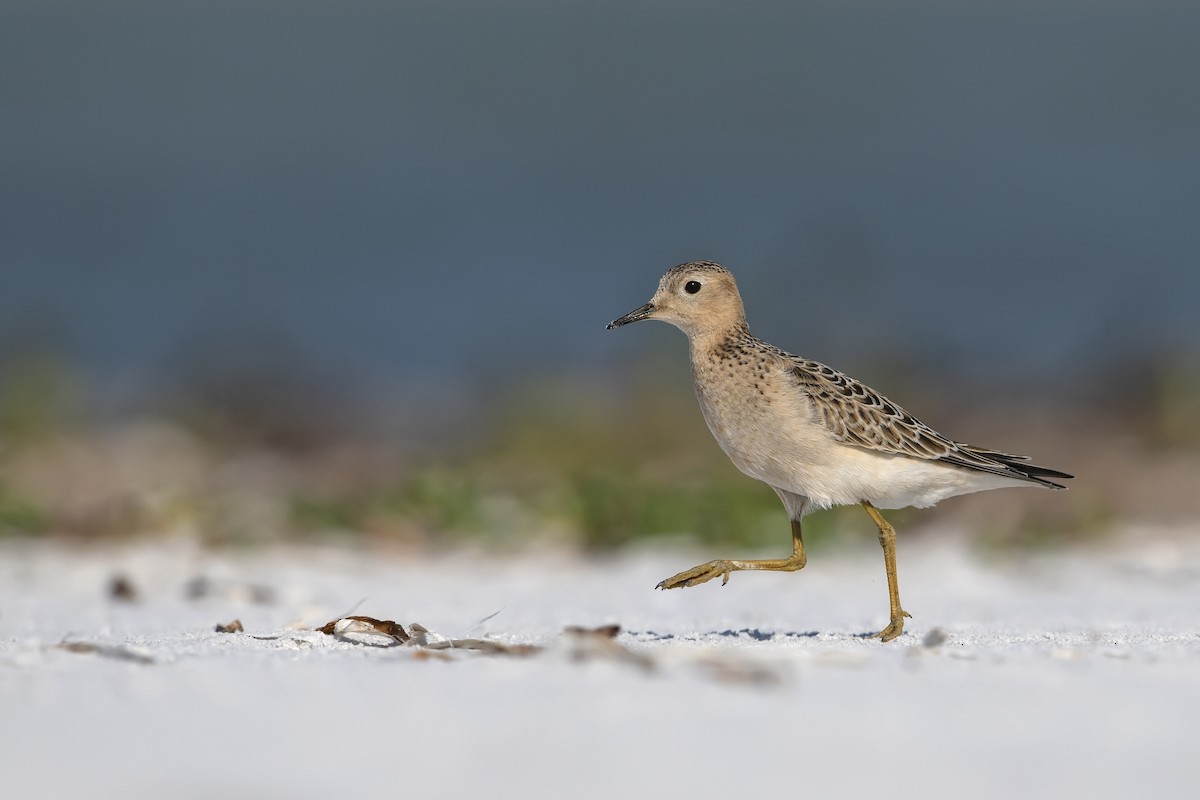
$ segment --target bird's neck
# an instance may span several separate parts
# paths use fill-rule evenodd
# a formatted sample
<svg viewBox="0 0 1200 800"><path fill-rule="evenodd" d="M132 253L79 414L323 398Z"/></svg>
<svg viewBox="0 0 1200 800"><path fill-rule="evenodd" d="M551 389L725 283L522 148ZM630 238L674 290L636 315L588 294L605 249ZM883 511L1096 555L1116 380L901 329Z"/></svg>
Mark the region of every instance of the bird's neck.
<svg viewBox="0 0 1200 800"><path fill-rule="evenodd" d="M689 339L692 358L694 363L698 358L713 358L743 349L753 338L743 316L730 325L691 333Z"/></svg>

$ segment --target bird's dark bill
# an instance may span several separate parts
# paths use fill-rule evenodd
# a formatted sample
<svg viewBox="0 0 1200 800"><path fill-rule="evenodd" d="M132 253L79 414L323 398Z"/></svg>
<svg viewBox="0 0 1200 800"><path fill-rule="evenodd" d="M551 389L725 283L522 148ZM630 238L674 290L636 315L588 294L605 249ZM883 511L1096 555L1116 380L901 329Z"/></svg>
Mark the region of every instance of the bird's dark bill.
<svg viewBox="0 0 1200 800"><path fill-rule="evenodd" d="M654 310L654 303L648 303L613 321L606 326L608 330L630 323L642 320L650 317Z"/></svg>

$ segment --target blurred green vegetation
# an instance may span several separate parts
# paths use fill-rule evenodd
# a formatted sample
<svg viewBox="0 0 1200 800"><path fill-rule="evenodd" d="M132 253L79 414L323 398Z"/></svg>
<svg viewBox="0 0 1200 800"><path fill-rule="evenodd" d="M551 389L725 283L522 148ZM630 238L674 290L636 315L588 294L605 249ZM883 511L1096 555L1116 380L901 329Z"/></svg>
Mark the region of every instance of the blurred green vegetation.
<svg viewBox="0 0 1200 800"><path fill-rule="evenodd" d="M1001 555L1012 552L1049 552L1077 546L1092 546L1112 539L1117 533L1122 520L1118 510L1109 499L1086 490L1074 492L1060 498L1062 504L1052 512L1041 508L1021 514L1019 524L1000 522L984 519L977 527L973 544L981 551L989 555Z"/></svg>
<svg viewBox="0 0 1200 800"><path fill-rule="evenodd" d="M567 379L534 380L488 398L473 417L430 439L378 436L369 419L358 429L347 421L357 417L326 388L321 405L305 405L304 380L276 384L258 375L249 385L226 382L150 412L101 419L87 414L83 384L61 362L43 356L10 361L0 373L0 537L65 535L87 537L186 535L216 544L261 543L291 538L425 549L467 547L517 549L544 544L601 553L640 543L692 541L733 555L785 551L789 541L786 513L770 488L739 473L724 457L703 424L685 376L646 370L623 375L618 386L585 386ZM1082 473L1069 493L993 493L916 512L887 513L907 534L948 515L987 552L1032 551L1095 543L1114 534L1124 521L1169 510L1179 518L1200 510L1195 493L1185 490L1200 472L1200 368L1183 359L1169 368L1156 365L1134 398L1114 392L1111 403L1091 409L1040 408L1025 418L1049 417L1046 463ZM804 520L807 543L873 543L874 527L860 510L852 507L814 514ZM1016 409L1006 406L1002 418L1021 426Z"/></svg>
<svg viewBox="0 0 1200 800"><path fill-rule="evenodd" d="M62 359L47 351L39 349L20 353L8 359L0 376L0 455L8 448L34 445L64 433L77 423L82 399L82 385Z"/></svg>
<svg viewBox="0 0 1200 800"><path fill-rule="evenodd" d="M1163 361L1153 366L1150 388L1148 418L1155 443L1165 447L1178 448L1200 448L1200 360L1178 358Z"/></svg>
<svg viewBox="0 0 1200 800"><path fill-rule="evenodd" d="M29 500L13 493L8 487L0 483L0 537L39 535L47 531L47 519L45 513Z"/></svg>

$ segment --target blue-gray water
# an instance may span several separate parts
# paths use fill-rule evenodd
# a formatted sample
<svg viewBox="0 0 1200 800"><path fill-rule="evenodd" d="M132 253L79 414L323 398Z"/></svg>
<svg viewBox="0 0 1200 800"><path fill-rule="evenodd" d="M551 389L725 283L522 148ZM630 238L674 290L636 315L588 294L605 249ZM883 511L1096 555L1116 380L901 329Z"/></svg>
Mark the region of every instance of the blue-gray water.
<svg viewBox="0 0 1200 800"><path fill-rule="evenodd" d="M682 347L668 331L604 333L604 323L647 300L662 269L693 257L720 260L738 275L755 331L789 349L843 365L883 352L950 370L995 370L1032 375L1170 348L1192 350L1200 339L1200 89L1200 4L1179 2L613 2L107 2L5 0L0 15L0 353L49 337L98 381L169 377L199 351L212 360L291 358L357 381L391 383L575 366L605 368L646 348Z"/></svg>

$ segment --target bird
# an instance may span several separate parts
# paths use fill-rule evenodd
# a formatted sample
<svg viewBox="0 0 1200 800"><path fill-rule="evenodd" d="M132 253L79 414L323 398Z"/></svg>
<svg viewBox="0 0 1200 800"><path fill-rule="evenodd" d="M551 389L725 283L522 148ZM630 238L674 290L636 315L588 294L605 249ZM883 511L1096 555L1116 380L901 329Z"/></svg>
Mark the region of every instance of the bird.
<svg viewBox="0 0 1200 800"><path fill-rule="evenodd" d="M879 509L925 508L950 497L990 489L1030 486L1059 490L1071 474L1029 463L1028 457L962 443L942 435L869 386L823 364L784 351L750 334L741 296L731 271L713 261L690 261L667 270L650 301L607 325L610 330L643 320L662 320L680 329L688 338L694 386L703 418L720 447L741 472L770 486L782 501L791 522L793 552L785 558L749 560L717 559L681 572L658 583L661 590L696 586L721 576L723 586L735 570L798 571L807 564L801 522L807 513L844 505L860 505L875 523L884 555L889 597L889 624L873 636L887 643L902 635L907 614L900 602L896 565L896 532Z"/></svg>

